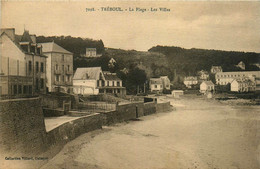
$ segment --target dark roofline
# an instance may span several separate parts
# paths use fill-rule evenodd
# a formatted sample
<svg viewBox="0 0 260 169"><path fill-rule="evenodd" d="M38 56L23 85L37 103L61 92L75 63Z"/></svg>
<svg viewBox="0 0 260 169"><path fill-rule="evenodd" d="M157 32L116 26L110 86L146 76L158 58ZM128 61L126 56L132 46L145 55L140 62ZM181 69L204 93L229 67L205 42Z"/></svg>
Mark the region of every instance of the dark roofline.
<svg viewBox="0 0 260 169"><path fill-rule="evenodd" d="M2 32L2 35L1 33L0 37L4 34L18 47L22 53L32 55L34 55L47 58L47 56L43 55L34 54L26 52L21 48L19 44L18 44L8 36L9 35L4 32Z"/></svg>

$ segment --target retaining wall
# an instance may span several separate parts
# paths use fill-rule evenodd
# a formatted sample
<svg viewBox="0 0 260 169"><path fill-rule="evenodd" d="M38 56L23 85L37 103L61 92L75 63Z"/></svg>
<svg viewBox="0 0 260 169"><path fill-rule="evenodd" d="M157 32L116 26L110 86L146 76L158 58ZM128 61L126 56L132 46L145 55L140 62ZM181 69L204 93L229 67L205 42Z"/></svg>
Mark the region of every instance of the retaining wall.
<svg viewBox="0 0 260 169"><path fill-rule="evenodd" d="M105 125L109 125L115 123L121 122L133 119L135 119L144 115L144 110L143 103L140 103L136 102L134 103L125 104L121 105L117 105L116 109L115 111L99 112L102 114L103 124Z"/></svg>
<svg viewBox="0 0 260 169"><path fill-rule="evenodd" d="M163 103L157 103L156 106L156 113L168 111L172 110L172 105L171 107L170 102L165 102Z"/></svg>
<svg viewBox="0 0 260 169"><path fill-rule="evenodd" d="M144 114L145 116L148 115L156 113L156 103L154 102L146 102L148 103L144 103Z"/></svg>
<svg viewBox="0 0 260 169"><path fill-rule="evenodd" d="M59 145L57 146L62 146L66 144L68 142L74 139L84 133L98 129L101 129L102 127L102 122L101 115L98 113L94 113L96 114L87 115L69 122L67 122L48 132L47 135L47 144L52 146Z"/></svg>
<svg viewBox="0 0 260 169"><path fill-rule="evenodd" d="M9 154L11 155L15 153L16 155L23 154L21 155L31 154L35 154L43 151L47 149L46 140L46 133L44 119L41 104L40 98L28 98L26 99L22 99L4 100L0 101L0 151L5 153L5 155Z"/></svg>

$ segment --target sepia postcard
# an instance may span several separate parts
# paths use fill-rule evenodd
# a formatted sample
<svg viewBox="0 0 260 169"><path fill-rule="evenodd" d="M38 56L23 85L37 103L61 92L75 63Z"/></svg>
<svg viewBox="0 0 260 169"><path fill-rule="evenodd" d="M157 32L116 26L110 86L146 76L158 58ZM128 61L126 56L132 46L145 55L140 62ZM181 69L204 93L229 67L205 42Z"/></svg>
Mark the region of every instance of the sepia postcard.
<svg viewBox="0 0 260 169"><path fill-rule="evenodd" d="M0 140L0 169L165 169L260 169L260 1L114 1L72 0L2 0L0 14Z"/></svg>

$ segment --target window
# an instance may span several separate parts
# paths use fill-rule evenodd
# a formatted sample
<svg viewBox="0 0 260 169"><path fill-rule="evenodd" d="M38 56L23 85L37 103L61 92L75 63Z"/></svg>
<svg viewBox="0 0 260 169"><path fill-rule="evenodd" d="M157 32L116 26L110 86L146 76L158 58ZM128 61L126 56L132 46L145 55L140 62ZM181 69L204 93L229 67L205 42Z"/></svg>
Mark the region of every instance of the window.
<svg viewBox="0 0 260 169"><path fill-rule="evenodd" d="M62 61L64 61L64 54L62 54Z"/></svg>
<svg viewBox="0 0 260 169"><path fill-rule="evenodd" d="M109 86L109 81L107 81L107 86Z"/></svg>
<svg viewBox="0 0 260 169"><path fill-rule="evenodd" d="M27 94L28 92L28 86L24 85L26 86L23 86L23 94Z"/></svg>
<svg viewBox="0 0 260 169"><path fill-rule="evenodd" d="M36 62L36 72L39 72L39 62Z"/></svg>
<svg viewBox="0 0 260 169"><path fill-rule="evenodd" d="M114 86L114 80L112 83L112 86Z"/></svg>
<svg viewBox="0 0 260 169"><path fill-rule="evenodd" d="M59 81L59 75L56 75L55 79L58 83Z"/></svg>
<svg viewBox="0 0 260 169"><path fill-rule="evenodd" d="M67 69L69 72L70 68L70 65L67 65Z"/></svg>
<svg viewBox="0 0 260 169"><path fill-rule="evenodd" d="M117 86L120 86L120 81L117 81Z"/></svg>
<svg viewBox="0 0 260 169"><path fill-rule="evenodd" d="M58 70L58 64L55 65L55 70Z"/></svg>
<svg viewBox="0 0 260 169"><path fill-rule="evenodd" d="M18 94L22 94L22 85L18 85Z"/></svg>
<svg viewBox="0 0 260 169"><path fill-rule="evenodd" d="M155 88L157 88L157 85L155 85Z"/></svg>
<svg viewBox="0 0 260 169"><path fill-rule="evenodd" d="M33 71L32 70L32 63L33 62L29 61L29 72Z"/></svg>
<svg viewBox="0 0 260 169"><path fill-rule="evenodd" d="M62 82L64 82L65 78L64 80L64 75L62 75Z"/></svg>
<svg viewBox="0 0 260 169"><path fill-rule="evenodd" d="M32 94L32 86L30 84L29 89L29 94Z"/></svg>
<svg viewBox="0 0 260 169"><path fill-rule="evenodd" d="M65 69L63 64L62 67L63 72L65 72Z"/></svg>
<svg viewBox="0 0 260 169"><path fill-rule="evenodd" d="M97 87L99 87L99 80L97 80Z"/></svg>
<svg viewBox="0 0 260 169"><path fill-rule="evenodd" d="M70 76L69 75L65 76L67 77L66 81L69 82L70 80Z"/></svg>
<svg viewBox="0 0 260 169"><path fill-rule="evenodd" d="M41 69L40 67L42 73L43 71L44 73L44 64L45 63L41 62Z"/></svg>
<svg viewBox="0 0 260 169"><path fill-rule="evenodd" d="M40 83L41 83L40 86L42 90L44 87L44 79L42 77Z"/></svg>
<svg viewBox="0 0 260 169"><path fill-rule="evenodd" d="M14 85L13 87L14 91L13 89L13 94L16 95L17 93L17 85Z"/></svg>

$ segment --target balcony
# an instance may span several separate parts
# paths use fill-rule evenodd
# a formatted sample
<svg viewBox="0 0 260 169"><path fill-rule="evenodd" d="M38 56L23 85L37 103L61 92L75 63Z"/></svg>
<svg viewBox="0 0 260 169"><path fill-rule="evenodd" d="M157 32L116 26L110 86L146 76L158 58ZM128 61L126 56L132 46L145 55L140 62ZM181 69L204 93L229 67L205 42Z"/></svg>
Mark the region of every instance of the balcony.
<svg viewBox="0 0 260 169"><path fill-rule="evenodd" d="M62 70L58 69L55 69L54 72L54 74L62 74Z"/></svg>
<svg viewBox="0 0 260 169"><path fill-rule="evenodd" d="M65 82L59 81L54 81L54 84L60 86L61 85L65 85Z"/></svg>

